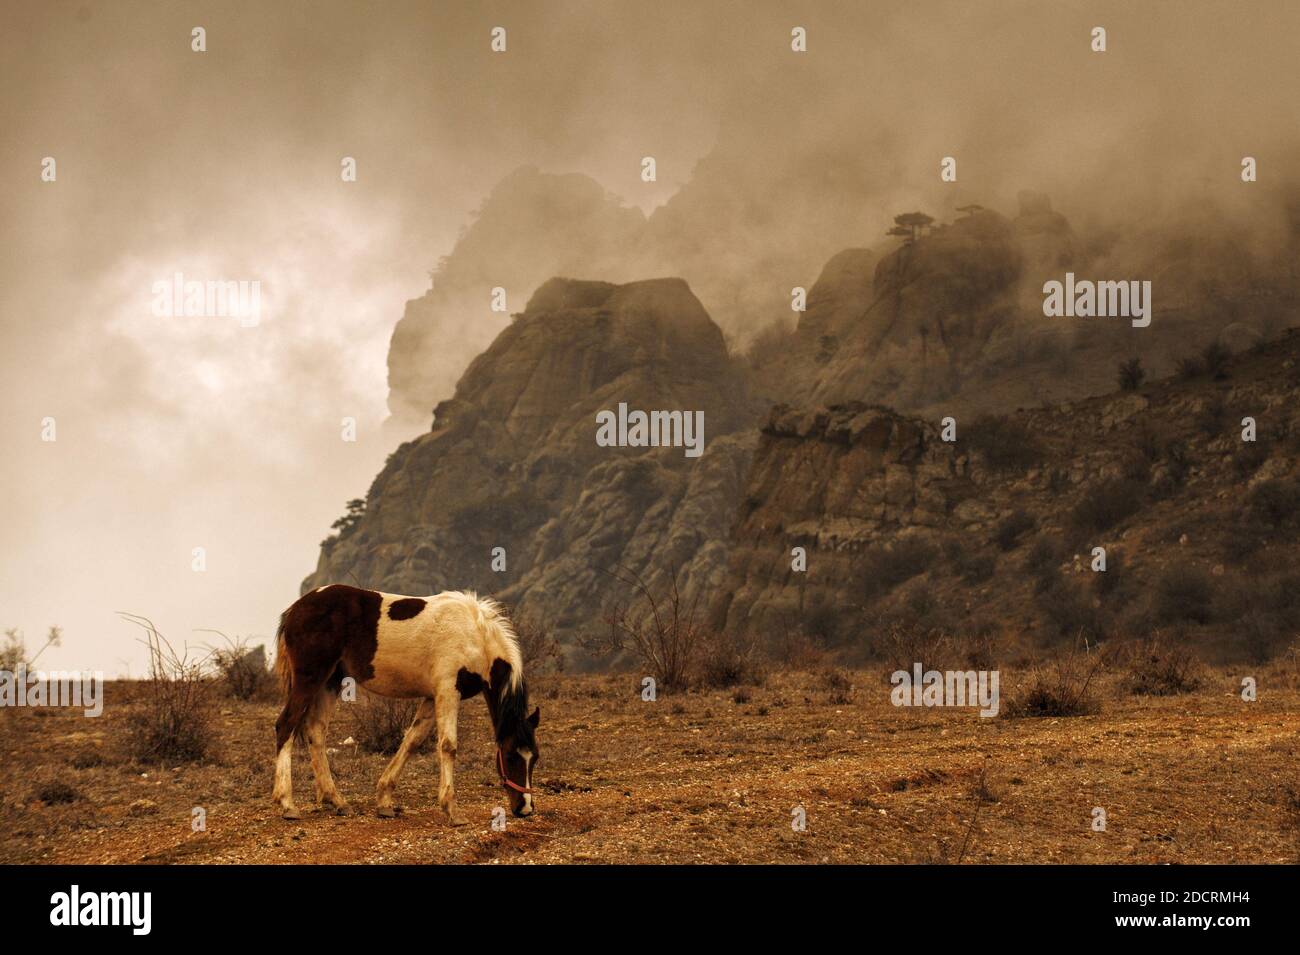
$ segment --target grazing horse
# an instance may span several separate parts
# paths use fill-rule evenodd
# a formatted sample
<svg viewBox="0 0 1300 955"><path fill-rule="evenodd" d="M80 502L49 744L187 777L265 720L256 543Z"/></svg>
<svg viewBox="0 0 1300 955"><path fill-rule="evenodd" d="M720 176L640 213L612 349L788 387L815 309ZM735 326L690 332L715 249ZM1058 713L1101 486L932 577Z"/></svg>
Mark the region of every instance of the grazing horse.
<svg viewBox="0 0 1300 955"><path fill-rule="evenodd" d="M496 766L515 816L533 814L532 775L539 758L535 735L540 711L527 712L527 692L518 645L512 627L497 604L472 593L446 592L427 597L399 596L335 583L303 595L280 616L276 667L286 699L276 724L277 758L273 796L286 820L299 818L292 796L291 763L294 736L304 736L309 749L319 804L330 803L340 815L349 811L331 776L325 748L327 724L345 678L382 696L421 700L415 719L378 782L377 812L382 818L395 816L394 788L410 752L427 738L436 721L440 772L439 803L454 826L467 821L457 809L453 783L457 717L461 700L483 692L494 729Z"/></svg>

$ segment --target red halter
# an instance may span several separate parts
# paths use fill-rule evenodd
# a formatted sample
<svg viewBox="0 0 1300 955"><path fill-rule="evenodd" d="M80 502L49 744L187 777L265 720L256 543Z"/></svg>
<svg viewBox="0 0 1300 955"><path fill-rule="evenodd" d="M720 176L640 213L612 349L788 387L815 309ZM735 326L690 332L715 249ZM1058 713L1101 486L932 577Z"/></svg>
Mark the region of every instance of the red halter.
<svg viewBox="0 0 1300 955"><path fill-rule="evenodd" d="M498 745L497 754L497 766L502 782L508 787L522 794L530 794L534 791L529 787L521 786L511 780L506 773L503 749Z"/></svg>

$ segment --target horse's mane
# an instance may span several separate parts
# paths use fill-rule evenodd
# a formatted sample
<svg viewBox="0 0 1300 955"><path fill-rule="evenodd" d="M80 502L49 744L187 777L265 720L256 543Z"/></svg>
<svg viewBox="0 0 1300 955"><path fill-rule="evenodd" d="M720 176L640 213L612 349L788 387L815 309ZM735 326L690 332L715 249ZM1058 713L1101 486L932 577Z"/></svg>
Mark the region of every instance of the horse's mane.
<svg viewBox="0 0 1300 955"><path fill-rule="evenodd" d="M494 639L498 646L490 648L490 652L500 655L510 666L510 677L499 689L495 705L498 741L511 734L525 735L524 745L531 744L532 730L527 721L528 699L527 686L524 678L522 656L514 630L501 605L490 598L483 598L472 592L468 592L464 595L473 607L478 625L486 638Z"/></svg>
<svg viewBox="0 0 1300 955"><path fill-rule="evenodd" d="M511 689L517 689L523 680L523 663L517 637L509 620L500 604L491 598L480 597L475 593L471 591L463 593L474 614L476 623L486 638L494 639L498 646L490 648L491 652L496 653L510 664L511 670L508 685Z"/></svg>
<svg viewBox="0 0 1300 955"><path fill-rule="evenodd" d="M502 689L498 701L496 735L499 742L508 736L514 734L519 744L527 746L532 745L532 727L527 721L528 700L526 682L521 679L517 684L507 683Z"/></svg>

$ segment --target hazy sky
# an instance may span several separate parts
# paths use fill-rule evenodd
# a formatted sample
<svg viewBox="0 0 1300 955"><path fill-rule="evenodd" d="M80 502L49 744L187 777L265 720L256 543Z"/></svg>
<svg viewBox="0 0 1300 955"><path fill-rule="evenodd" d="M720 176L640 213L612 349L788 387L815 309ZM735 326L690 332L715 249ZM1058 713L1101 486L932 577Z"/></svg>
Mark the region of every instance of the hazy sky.
<svg viewBox="0 0 1300 955"><path fill-rule="evenodd" d="M363 495L392 445L380 432L387 394L385 356L391 328L492 185L519 164L586 173L648 212L690 181L693 164L717 146L762 168L767 148L811 157L805 167L830 190L863 188L823 154L840 142L890 144L875 199L933 195L939 155L958 152L963 176L984 177L983 202L1006 198L1019 183L1053 189L1076 217L1116 204L1223 171L1229 181L1242 154L1258 154L1265 175L1296 127L1295 14L1291 3L1115 3L597 3L67 2L5 0L0 15L0 485L7 508L0 551L0 627L20 626L34 645L50 623L65 627L65 643L41 664L141 673L143 653L117 609L151 616L174 642L205 642L197 627L269 637L347 498ZM189 278L261 281L262 321L250 329L229 318L160 318L151 313L152 285L180 270ZM1111 31L1105 60L1088 51L1088 29L1102 23ZM809 54L794 59L788 37L794 24L809 28ZM639 182L639 158L656 156L660 182ZM490 53L489 30L507 27L508 53ZM340 181L341 157L357 158L358 182ZM340 440L342 417L357 418L359 441ZM191 27L206 28L207 53L191 52ZM40 181L45 156L57 160L57 182ZM191 570L192 548L206 548L207 572ZM41 441L43 418L56 419L57 441ZM875 244L881 230L871 221L860 244Z"/></svg>

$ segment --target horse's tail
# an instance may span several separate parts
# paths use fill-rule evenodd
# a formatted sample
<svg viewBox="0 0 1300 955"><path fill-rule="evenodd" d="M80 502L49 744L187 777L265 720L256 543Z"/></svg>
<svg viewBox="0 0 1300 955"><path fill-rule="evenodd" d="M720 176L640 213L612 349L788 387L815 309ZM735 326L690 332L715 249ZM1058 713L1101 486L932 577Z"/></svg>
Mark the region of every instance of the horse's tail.
<svg viewBox="0 0 1300 955"><path fill-rule="evenodd" d="M277 633L275 668L283 696L287 700L292 684L292 667L286 647L285 637L286 619L288 615L287 609L281 616L280 623Z"/></svg>

